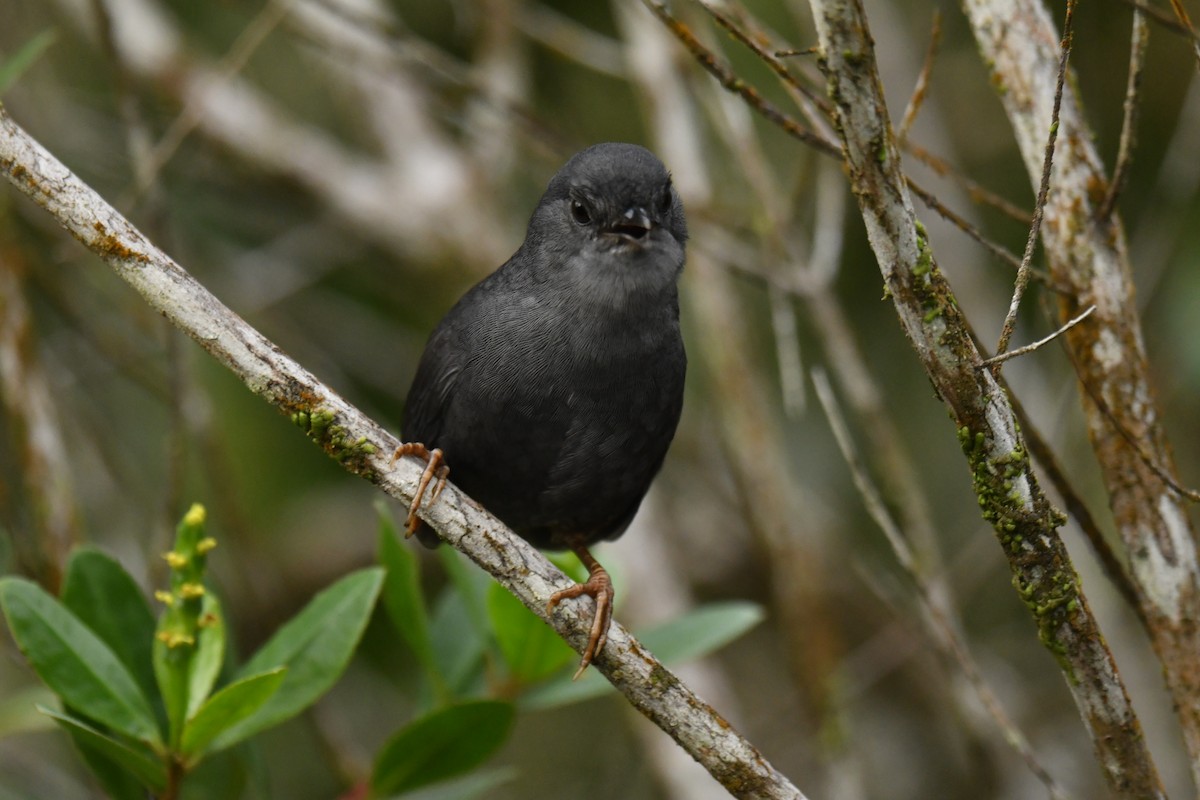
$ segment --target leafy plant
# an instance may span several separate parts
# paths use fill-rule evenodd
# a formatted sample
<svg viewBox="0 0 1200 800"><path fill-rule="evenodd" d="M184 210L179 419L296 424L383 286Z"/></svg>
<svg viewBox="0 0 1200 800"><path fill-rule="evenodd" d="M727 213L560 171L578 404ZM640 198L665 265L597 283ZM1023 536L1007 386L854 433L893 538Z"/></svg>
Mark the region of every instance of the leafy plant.
<svg viewBox="0 0 1200 800"><path fill-rule="evenodd" d="M444 548L441 556L449 581L427 605L417 555L399 538L393 519L380 504L379 559L382 566L351 573L322 592L235 671L226 668L227 633L222 605L205 581L207 555L217 543L205 533L205 509L195 504L179 524L173 549L165 557L170 568L170 586L154 595L164 607L157 618L135 581L113 558L94 548L78 548L69 560L61 598L55 598L34 583L18 577L0 578L0 604L15 642L62 707L37 706L41 713L69 735L83 758L111 798L178 798L186 780L205 760L297 715L329 690L343 672L360 641L379 596L398 637L413 654L419 669L417 713L380 747L364 790L375 798L435 798L461 800L482 796L512 777L512 770L480 768L508 739L517 714L582 701L612 690L595 671L573 683L574 654L545 624L453 551ZM712 604L641 636L666 660L681 660L715 650L761 620L761 610L750 604ZM565 558L560 565L573 574L583 573L577 561Z"/></svg>
<svg viewBox="0 0 1200 800"><path fill-rule="evenodd" d="M504 744L516 715L581 702L616 690L593 669L576 682L572 680L577 656L551 629L510 594L448 547L438 549L449 581L430 605L424 601L419 563L411 547L404 546L386 505L379 503L379 560L387 569L382 603L397 633L415 655L425 682L416 693L429 699L429 707L387 742L377 755L370 784L374 797L407 796L438 781L449 790L437 797L469 798L482 795L509 776L504 770L490 770L464 778ZM762 621L762 608L746 601L707 604L673 621L639 633L639 637L666 663L688 660L714 651ZM560 567L577 578L586 573L576 557L554 556Z"/></svg>
<svg viewBox="0 0 1200 800"><path fill-rule="evenodd" d="M171 569L170 588L155 594L165 607L157 622L135 582L114 559L90 547L76 551L70 559L61 600L53 597L31 581L15 577L0 578L0 605L16 643L41 679L59 698L63 709L40 709L71 736L90 768L113 798L144 798L146 790L161 798L177 798L183 781L203 760L302 711L324 693L343 672L362 634L383 583L383 569L371 568L348 575L315 597L294 619L282 627L224 687L214 691L225 659L226 631L221 605L204 582L206 556L216 541L204 535L205 510L194 504L178 526L175 547L165 556Z"/></svg>

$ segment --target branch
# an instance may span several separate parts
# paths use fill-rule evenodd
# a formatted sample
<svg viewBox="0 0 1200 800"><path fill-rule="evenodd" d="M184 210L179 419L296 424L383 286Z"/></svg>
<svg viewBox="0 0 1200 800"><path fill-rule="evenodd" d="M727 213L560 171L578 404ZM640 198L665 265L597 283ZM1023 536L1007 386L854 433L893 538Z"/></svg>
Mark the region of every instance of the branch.
<svg viewBox="0 0 1200 800"><path fill-rule="evenodd" d="M1123 120L1116 163L1114 167L1113 178L1097 212L1097 219L1108 219L1116 205L1117 198L1126 183L1136 141L1141 87L1149 29L1145 16L1140 9L1135 8L1133 15L1129 67L1126 94L1123 106Z"/></svg>
<svg viewBox="0 0 1200 800"><path fill-rule="evenodd" d="M1143 457L1143 451L1153 454L1151 461L1169 474L1175 473L1170 445L1162 425L1142 335L1124 230L1117 215L1099 219L1096 212L1108 183L1071 77L1061 100L1059 131L1062 146L1054 165L1054 191L1046 202L1043 247L1053 280L1071 290L1057 298L1060 321L1066 321L1091 304L1097 307L1088 324L1070 329L1064 339L1083 388L1082 397L1089 436L1107 488L1114 521L1123 543L1151 641L1160 661L1183 732L1194 782L1200 787L1200 669L1196 660L1200 637L1200 545L1185 502ZM1031 183L1038 180L1059 61L1054 24L1041 0L966 0L965 7L975 38L1014 131Z"/></svg>
<svg viewBox="0 0 1200 800"><path fill-rule="evenodd" d="M912 94L902 116L901 123L897 130L897 138L902 143L906 142L909 133L923 104L927 94L933 67L942 40L941 13L940 9L935 8L931 27L930 40L922 67L920 71Z"/></svg>
<svg viewBox="0 0 1200 800"><path fill-rule="evenodd" d="M1103 639L1057 529L1065 518L1049 504L1037 481L1011 405L990 371L975 369L981 359L947 281L938 268L922 225L915 218L886 108L869 30L860 0L811 0L829 92L837 107L837 121L852 185L873 249L902 324L930 378L954 420L984 517L992 524L1013 573L1013 583L1035 619L1041 639L1056 657L1092 740L1108 784L1117 797L1160 798L1164 793L1139 723L1113 659Z"/></svg>
<svg viewBox="0 0 1200 800"><path fill-rule="evenodd" d="M1010 306L1004 320L996 349L996 357L991 360L994 375L998 376L1002 359L1014 331L1021 301L1028 284L1032 258L1040 231L1049 190L1059 124L1059 116L1064 84L1072 42L1071 27L1075 0L1067 0L1063 34L1048 135L1044 152L1041 177L1037 193L1036 201L1026 245L1018 271Z"/></svg>
<svg viewBox="0 0 1200 800"><path fill-rule="evenodd" d="M0 170L14 185L57 219L74 237L99 256L159 311L238 377L253 392L307 428L310 436L345 468L403 502L409 503L422 470L412 458L390 464L399 440L330 389L224 305L32 138L0 108ZM803 800L803 794L769 764L759 751L651 655L620 624L613 623L606 647L594 663L597 669L639 710L670 735L736 797ZM564 604L551 616L545 610L549 597L572 582L538 552L449 483L437 503L423 510L422 517L449 543L484 569L579 651L587 641L592 610L577 603Z"/></svg>
<svg viewBox="0 0 1200 800"><path fill-rule="evenodd" d="M1053 800L1064 800L1068 795L1042 764L1028 739L1008 715L995 692L991 689L949 613L938 600L938 593L926 568L922 566L909 544L909 536L892 517L883 496L870 477L861 459L827 376L817 367L811 373L814 387L836 441L869 514L884 534L897 560L914 582L917 597L930 638L947 656L958 664L977 700L992 718L1004 737L1046 789Z"/></svg>
<svg viewBox="0 0 1200 800"><path fill-rule="evenodd" d="M1176 15L1182 28L1187 31L1190 36L1193 52L1195 56L1197 64L1197 68L1200 69L1200 41L1197 37L1195 29L1184 6L1180 0L1170 0L1172 8Z"/></svg>
<svg viewBox="0 0 1200 800"><path fill-rule="evenodd" d="M979 363L976 368L983 368L1002 363L1010 359L1024 355L1041 348L1083 321L1095 311L1095 306L1091 305L1083 312L1063 325L1047 336L1028 345L1023 346L1014 350L1002 352Z"/></svg>
<svg viewBox="0 0 1200 800"><path fill-rule="evenodd" d="M195 124L195 132L262 170L291 179L367 239L415 264L435 263L448 252L470 263L489 263L500 252L502 237L493 219L470 211L478 205L464 199L488 193L476 164L432 122L428 102L416 85L416 66L393 57L384 76L380 76L380 58L359 57L353 77L363 81L375 80L373 101L367 106L373 114L391 113L405 123L392 128L383 143L398 141L404 144L382 148L381 154L364 154L285 109L236 72L237 52L226 67L185 46L185 38L170 15L153 0L127 0L110 6L112 54L123 70L138 83L150 86L185 109L180 118L180 131ZM88 16L78 14L69 0L53 0L63 18L87 38L94 35ZM332 36L343 34L375 52L393 44L385 40L361 43L367 32L344 23ZM426 49L411 60L423 60L426 75L435 62ZM258 35L252 32L242 41L247 48ZM299 3L282 4L296 11ZM344 74L330 69L333 78Z"/></svg>

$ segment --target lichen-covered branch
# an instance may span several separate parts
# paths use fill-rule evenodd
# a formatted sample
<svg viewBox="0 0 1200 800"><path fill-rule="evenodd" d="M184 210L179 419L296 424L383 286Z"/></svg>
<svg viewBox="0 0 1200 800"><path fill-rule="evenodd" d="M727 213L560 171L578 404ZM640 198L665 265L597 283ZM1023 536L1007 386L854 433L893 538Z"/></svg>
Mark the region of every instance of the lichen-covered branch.
<svg viewBox="0 0 1200 800"><path fill-rule="evenodd" d="M415 460L390 461L399 440L323 384L223 304L54 157L24 132L0 105L0 171L14 185L57 219L74 237L99 256L158 310L237 376L252 391L292 418L331 456L351 472L370 481L394 497L409 503L422 471ZM803 794L769 764L761 753L637 642L624 628L614 622L605 649L594 662L597 669L638 709L673 738L735 797L802 800ZM586 642L592 618L591 609L574 602L560 605L552 616L545 611L549 596L572 583L538 551L449 484L437 502L422 511L422 517L450 544L481 566L579 651Z"/></svg>
<svg viewBox="0 0 1200 800"><path fill-rule="evenodd" d="M1113 658L1104 642L1057 529L1065 519L1047 500L1032 470L1028 452L1007 397L988 369L977 369L980 358L947 281L938 268L923 227L915 218L882 92L874 50L861 0L811 0L819 39L820 61L836 111L836 120L851 181L873 250L903 327L927 373L950 412L970 468L983 516L992 524L1012 570L1014 586L1036 620L1040 638L1058 660L1088 730L1108 784L1117 797L1162 797L1161 783Z"/></svg>
<svg viewBox="0 0 1200 800"><path fill-rule="evenodd" d="M1143 342L1123 227L1116 215L1100 217L1098 206L1108 194L1108 182L1072 81L1068 81L1059 116L1059 146L1041 235L1053 280L1071 291L1058 297L1060 318L1065 321L1092 304L1097 308L1087 324L1074 327L1064 338L1084 389L1082 395L1089 435L1104 476L1116 525L1125 547L1140 604L1179 716L1195 782L1200 785L1200 640L1200 562L1196 532L1189 522L1185 502L1156 472L1174 473L1170 447L1161 424ZM1034 0L968 0L964 4L978 44L1015 133L1023 159L1035 182L1051 112L1058 57L1055 27L1043 4Z"/></svg>

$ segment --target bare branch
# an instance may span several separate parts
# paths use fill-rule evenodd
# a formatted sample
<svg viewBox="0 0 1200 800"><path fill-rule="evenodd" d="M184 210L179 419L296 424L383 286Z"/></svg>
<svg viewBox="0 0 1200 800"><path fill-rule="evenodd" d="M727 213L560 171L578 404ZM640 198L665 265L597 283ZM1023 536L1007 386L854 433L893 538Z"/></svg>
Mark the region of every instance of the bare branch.
<svg viewBox="0 0 1200 800"><path fill-rule="evenodd" d="M932 194L906 176L906 183L909 189L929 208L957 227L998 259L1015 270L1019 270L1023 262L1005 248L985 237L977 227L947 207ZM1049 275L1040 270L1030 267L1029 272L1030 277L1056 291L1065 291L1065 289L1055 286Z"/></svg>
<svg viewBox="0 0 1200 800"><path fill-rule="evenodd" d="M1144 60L1149 31L1145 16L1140 9L1135 9L1133 16L1129 68L1124 106L1124 113L1117 158L1112 180L1097 211L1098 219L1106 220L1112 214L1116 201L1126 182L1137 137L1137 125Z"/></svg>
<svg viewBox="0 0 1200 800"><path fill-rule="evenodd" d="M78 517L70 476L70 449L63 437L54 395L45 371L31 346L33 315L26 301L23 263L18 248L6 245L0 253L0 408L7 412L14 424L7 426L13 441L5 446L15 460L32 502L28 524L11 526L13 552L19 564L51 591L61 588L62 568L70 549L79 539ZM7 490L0 493L0 511L4 511L13 498Z"/></svg>
<svg viewBox="0 0 1200 800"><path fill-rule="evenodd" d="M898 561L915 585L917 597L932 639L961 669L976 697L993 719L1009 744L1015 749L1030 770L1046 787L1052 798L1061 799L1068 796L1041 763L1025 735L1017 728L984 678L967 645L936 598L935 588L908 544L908 539L891 515L881 494L870 477L858 453L827 377L821 369L815 368L811 373L814 387L837 443L869 514L883 532Z"/></svg>
<svg viewBox="0 0 1200 800"><path fill-rule="evenodd" d="M1049 189L1059 122L1059 115L1065 78L1072 40L1071 29L1075 0L1067 0L1059 64L1048 136L1045 148L1040 182L1031 225L1025 249L1017 275L1013 294L996 349L997 357L1004 354L1014 331L1021 301L1028 283L1030 266L1040 230ZM999 374L1001 360L993 360L993 374Z"/></svg>
<svg viewBox="0 0 1200 800"><path fill-rule="evenodd" d="M1058 297L1059 320L1069 319L1090 304L1098 308L1087 324L1070 329L1064 338L1081 383L1088 432L1109 494L1109 501L1147 625L1180 721L1195 784L1200 785L1200 661L1200 641L1200 545L1183 500L1148 462L1173 475L1171 447L1162 425L1143 340L1123 227L1115 216L1099 220L1095 213L1097 188L1108 184L1073 82L1061 99L1059 130L1063 148L1054 165L1054 191L1047 202L1042 237L1051 275L1072 290ZM1052 114L1049 87L1056 81L1060 58L1054 24L1041 0L965 0L964 4L975 38L1012 127L1031 181L1038 181L1046 130Z"/></svg>
<svg viewBox="0 0 1200 800"><path fill-rule="evenodd" d="M697 0L700 6L711 15L718 25L749 49L772 70L786 88L795 93L799 94L824 114L829 114L833 112L827 99L814 92L791 72L789 68L767 44L765 33L748 30L748 21L743 13L738 20L707 0ZM730 10L736 14L740 9L734 5Z"/></svg>
<svg viewBox="0 0 1200 800"><path fill-rule="evenodd" d="M0 169L11 183L55 217L73 236L103 259L154 308L162 313L238 377L251 390L307 429L310 436L345 468L407 504L423 471L412 458L390 463L399 440L331 390L225 306L12 121L0 105ZM663 729L737 797L801 800L804 796L718 714L652 656L616 622L595 665L634 706ZM551 616L545 610L549 596L573 583L540 553L448 483L438 502L422 508L422 517L449 543L483 568L579 651L586 642L592 611L577 603L564 604Z"/></svg>
<svg viewBox="0 0 1200 800"><path fill-rule="evenodd" d="M1139 11L1168 31L1192 40L1193 42L1200 41L1200 37L1195 30L1184 26L1169 14L1145 0L1119 0L1126 5Z"/></svg>
<svg viewBox="0 0 1200 800"><path fill-rule="evenodd" d="M287 3L282 0L270 0L248 26L242 32L209 80L216 82L226 82L239 73L271 32L275 30L287 12ZM146 171L139 174L134 190L134 200L141 196L152 184L163 167L169 162L188 135L196 129L204 112L200 99L208 91L207 86L190 99L168 127L151 152Z"/></svg>
<svg viewBox="0 0 1200 800"><path fill-rule="evenodd" d="M435 132L427 105L410 74L393 63L385 94L408 109L404 128L391 133L405 145L387 150L387 159L359 153L335 137L297 118L239 75L230 76L200 54L185 50L184 35L152 0L125 0L112 7L111 36L119 61L136 81L155 86L183 106L196 108L198 132L263 170L288 177L321 201L363 236L417 264L436 262L427 256L450 251L469 260L493 263L501 256L502 239L495 220L473 211L487 190L461 151ZM87 19L73 12L70 0L53 0L66 20L79 25L87 35Z"/></svg>
<svg viewBox="0 0 1200 800"><path fill-rule="evenodd" d="M642 0L647 7L693 55L701 65L726 89L740 96L751 107L794 137L828 155L840 156L840 151L835 143L806 127L763 97L759 91L738 77L732 68L701 42L687 25L672 15L665 5L657 0Z"/></svg>
<svg viewBox="0 0 1200 800"><path fill-rule="evenodd" d="M627 77L627 70L619 42L594 31L547 5L539 4L518 4L515 23L523 33L543 46L598 73L622 79Z"/></svg>
<svg viewBox="0 0 1200 800"><path fill-rule="evenodd" d="M948 178L963 188L968 194L972 201L995 209L1006 216L1024 226L1029 226L1031 219L1031 214L973 180L944 159L934 154L909 139L901 143L905 151L913 155L939 175ZM1019 260L1014 258L1014 263L1019 265Z"/></svg>
<svg viewBox="0 0 1200 800"><path fill-rule="evenodd" d="M935 7L931 28L929 45L927 49L924 62L912 94L902 116L901 123L896 132L897 139L902 143L906 141L926 96L934 62L941 42L941 10Z"/></svg>
<svg viewBox="0 0 1200 800"><path fill-rule="evenodd" d="M1172 8L1176 15L1182 28L1190 35L1193 49L1196 59L1198 69L1200 69L1200 39L1181 0L1170 0Z"/></svg>
<svg viewBox="0 0 1200 800"><path fill-rule="evenodd" d="M976 368L986 368L1003 362L1013 358L1027 354L1036 350L1047 344L1087 318L1096 310L1096 305L1091 305L1084 312L1072 319L1052 333L1041 339L1012 351L1004 352L986 359L979 364Z"/></svg>
<svg viewBox="0 0 1200 800"><path fill-rule="evenodd" d="M1057 528L1064 521L1061 513L1051 507L1030 467L1028 452L1007 397L989 370L973 369L980 358L949 285L938 268L923 227L917 222L906 187L883 95L869 29L860 0L811 0L830 94L839 112L837 121L852 185L873 249L900 320L929 377L950 412L971 471L983 514L992 524L1013 573L1014 585L1036 621L1040 638L1056 656L1091 738L1109 788L1121 798L1162 798L1162 786L1138 720L1112 656L1104 642Z"/></svg>

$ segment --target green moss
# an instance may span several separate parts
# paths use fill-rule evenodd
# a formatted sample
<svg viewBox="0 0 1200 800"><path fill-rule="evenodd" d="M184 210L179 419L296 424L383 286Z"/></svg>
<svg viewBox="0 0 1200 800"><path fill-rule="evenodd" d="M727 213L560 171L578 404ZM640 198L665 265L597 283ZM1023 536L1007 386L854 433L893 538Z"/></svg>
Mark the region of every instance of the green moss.
<svg viewBox="0 0 1200 800"><path fill-rule="evenodd" d="M956 308L957 304L948 285L941 275L934 260L924 225L917 219L915 227L917 250L917 259L912 268L914 292L923 312L923 321L926 326L930 325L945 314L947 309ZM951 330L951 326L947 325L940 335L938 341L938 345L945 345L947 336Z"/></svg>
<svg viewBox="0 0 1200 800"><path fill-rule="evenodd" d="M1061 551L1061 542L1051 539L1054 529L1065 522L1062 514L1041 498L1033 498L1015 489L1028 477L1030 456L1021 444L1008 453L994 455L984 431L972 432L969 426L960 426L955 432L972 472L972 483L983 518L992 525L1000 542L1007 552L1014 572L1013 585L1022 601L1029 609L1037 624L1039 639L1053 654L1070 681L1076 680L1064 646L1058 639L1059 633L1080 607L1077 579Z"/></svg>
<svg viewBox="0 0 1200 800"><path fill-rule="evenodd" d="M336 460L356 473L370 480L375 480L376 474L369 462L369 457L377 452L377 447L364 437L351 439L345 426L334 423L335 415L333 411L327 408L320 408L310 411L297 411L291 415L291 420Z"/></svg>

